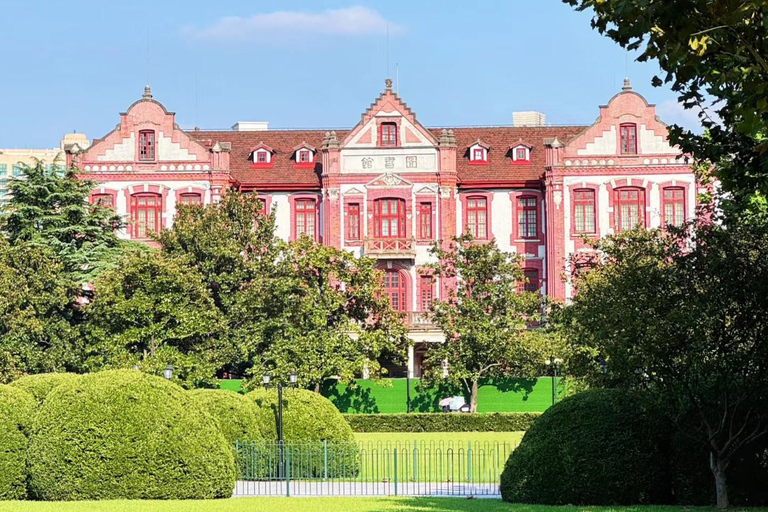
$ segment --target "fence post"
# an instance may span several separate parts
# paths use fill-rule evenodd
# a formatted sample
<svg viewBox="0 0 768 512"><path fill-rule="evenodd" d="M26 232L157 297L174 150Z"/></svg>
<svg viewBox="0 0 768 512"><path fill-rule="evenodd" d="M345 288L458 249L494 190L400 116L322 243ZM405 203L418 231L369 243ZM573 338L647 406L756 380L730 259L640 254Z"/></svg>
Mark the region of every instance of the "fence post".
<svg viewBox="0 0 768 512"><path fill-rule="evenodd" d="M412 473L414 482L418 482L418 445L416 440L414 440L413 447L413 471Z"/></svg>
<svg viewBox="0 0 768 512"><path fill-rule="evenodd" d="M324 452L324 481L328 481L328 444L327 439L323 440Z"/></svg>
<svg viewBox="0 0 768 512"><path fill-rule="evenodd" d="M468 469L467 473L468 477L468 483L472 483L472 443L470 440L468 443L467 459Z"/></svg>
<svg viewBox="0 0 768 512"><path fill-rule="evenodd" d="M394 452L394 495L397 496L398 494L398 451L397 447L395 447Z"/></svg>
<svg viewBox="0 0 768 512"><path fill-rule="evenodd" d="M286 497L290 497L290 447L286 447L285 451L286 461L285 471L286 491Z"/></svg>

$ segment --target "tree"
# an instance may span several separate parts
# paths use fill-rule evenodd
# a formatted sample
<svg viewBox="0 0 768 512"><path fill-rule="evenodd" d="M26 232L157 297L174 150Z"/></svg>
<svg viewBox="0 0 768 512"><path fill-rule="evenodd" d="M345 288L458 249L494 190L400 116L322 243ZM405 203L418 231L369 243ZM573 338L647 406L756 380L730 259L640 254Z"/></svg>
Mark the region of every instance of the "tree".
<svg viewBox="0 0 768 512"><path fill-rule="evenodd" d="M447 378L464 387L470 395L470 409L476 413L478 387L481 379L512 375L534 375L542 366L545 359L551 355L549 345L552 340L541 331L529 328L538 317L540 309L540 293L520 291L519 286L525 280L516 255L500 251L494 241L487 243L474 241L470 235L453 238L446 248L437 242L430 250L439 262L431 266L435 276L456 284L454 288L449 288L447 298L432 303L431 310L434 322L445 332L445 340L442 344L430 347L425 359L429 379L441 379L447 370Z"/></svg>
<svg viewBox="0 0 768 512"><path fill-rule="evenodd" d="M89 204L89 198L95 182L78 179L75 169L66 170L56 163L49 166L38 160L34 166L21 165L21 177L10 182L11 199L3 208L4 215L0 218L0 227L12 245L22 242L49 247L61 260L64 268L78 284L87 282L104 269L112 267L121 256L126 244L117 238L115 230L123 226L122 220L113 211L98 204Z"/></svg>
<svg viewBox="0 0 768 512"><path fill-rule="evenodd" d="M706 178L713 164L715 174L725 190L731 193L729 205L758 215L764 219L768 216L768 89L768 61L765 54L768 49L768 5L761 0L688 0L684 3L641 0L562 0L581 11L593 10L592 26L625 48L640 51L639 61L655 60L666 75L653 78L654 87L670 82L680 101L686 108L701 108L700 117L706 132L700 136L675 125L670 130L670 140L695 157L700 176Z"/></svg>
<svg viewBox="0 0 768 512"><path fill-rule="evenodd" d="M8 382L25 374L58 371L78 370L81 356L77 341L77 332L73 327L76 296L75 290L62 275L62 265L57 258L43 248L26 243L11 245L0 236L0 382Z"/></svg>
<svg viewBox="0 0 768 512"><path fill-rule="evenodd" d="M95 300L86 308L87 322L85 330L92 347L88 365L94 370L104 368L132 368L135 364L143 371L157 375L169 364L174 365L174 377L187 387L203 384L212 384L216 370L234 357L228 342L226 322L214 304L197 271L178 259L167 259L157 252L133 254L120 262L117 268L105 272L95 283Z"/></svg>
<svg viewBox="0 0 768 512"><path fill-rule="evenodd" d="M377 359L384 351L403 354L407 340L406 331L401 318L391 310L388 299L381 292L381 275L370 258L358 258L347 251L320 245L305 236L285 246L280 259L281 271L259 295L268 294L266 301L283 314L267 321L262 331L266 348L257 367L251 373L260 378L260 371L271 371L284 380L290 371L296 371L301 385L313 388L318 393L324 380L336 377L346 380L352 379L366 368L374 373L380 368Z"/></svg>
<svg viewBox="0 0 768 512"><path fill-rule="evenodd" d="M604 260L577 280L578 293L565 314L569 336L579 353L588 354L581 366L572 365L571 370L591 379L593 384L644 390L659 398L682 433L706 448L717 494L717 507L727 507L729 503L726 476L729 466L736 456L768 431L768 296L765 284L768 280L768 261L764 256L768 240L768 228L764 225L732 222L727 229L716 223L702 221L688 229L669 228L669 232L635 230L595 242L595 248L604 254Z"/></svg>

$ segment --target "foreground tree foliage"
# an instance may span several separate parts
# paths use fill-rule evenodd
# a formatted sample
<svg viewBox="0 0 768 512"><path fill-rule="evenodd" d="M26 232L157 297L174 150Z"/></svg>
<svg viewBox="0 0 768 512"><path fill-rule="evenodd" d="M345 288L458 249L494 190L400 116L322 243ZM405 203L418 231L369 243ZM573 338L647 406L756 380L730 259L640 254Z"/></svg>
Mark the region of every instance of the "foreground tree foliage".
<svg viewBox="0 0 768 512"><path fill-rule="evenodd" d="M715 483L718 507L727 507L729 503L726 475L732 462L744 450L755 449L753 443L768 433L768 270L765 248L768 244L768 226L753 223L731 222L727 229L718 224L701 222L689 230L649 231L635 230L597 242L596 247L606 258L576 282L578 293L566 313L569 336L580 354L592 354L570 369L591 380L593 384L645 390L653 394L666 407L680 432L705 448ZM605 374L599 370L603 361Z"/></svg>
<svg viewBox="0 0 768 512"><path fill-rule="evenodd" d="M655 87L668 82L686 108L709 108L716 115L700 114L705 133L699 136L678 126L671 127L670 140L695 157L702 176L709 173L711 164L715 165L714 172L725 190L731 192L735 207L763 217L768 216L768 103L768 4L761 0L689 0L685 2L637 0L562 0L580 10L594 11L592 26L625 48L641 51L638 61L656 60L666 75L654 78Z"/></svg>
<svg viewBox="0 0 768 512"><path fill-rule="evenodd" d="M542 369L544 360L552 354L554 338L539 330L530 329L531 324L539 319L540 293L520 291L519 287L525 278L516 255L500 251L494 242L477 243L468 235L454 238L446 247L436 244L430 250L439 262L432 266L433 275L456 284L443 300L433 302L431 308L433 320L445 333L446 341L429 349L426 356L427 377L433 380L446 378L464 387L469 394L471 411L476 412L479 383L481 379L508 376L536 376Z"/></svg>

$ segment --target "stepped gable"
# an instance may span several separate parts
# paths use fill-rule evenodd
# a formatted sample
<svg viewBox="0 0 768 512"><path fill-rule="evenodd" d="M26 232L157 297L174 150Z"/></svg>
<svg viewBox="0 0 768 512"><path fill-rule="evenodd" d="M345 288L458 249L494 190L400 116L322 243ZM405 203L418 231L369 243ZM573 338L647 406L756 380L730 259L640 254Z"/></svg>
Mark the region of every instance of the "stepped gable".
<svg viewBox="0 0 768 512"><path fill-rule="evenodd" d="M445 128L454 131L457 151L457 169L459 185L472 186L514 184L520 185L540 180L545 170L545 142L556 137L561 143L566 144L584 130L585 126L561 126L557 127L483 127ZM470 165L468 149L479 140L489 146L487 165ZM512 163L510 147L516 145L521 141L532 146L530 163ZM431 128L432 133L439 137L443 128Z"/></svg>
<svg viewBox="0 0 768 512"><path fill-rule="evenodd" d="M208 147L216 143L231 143L230 164L231 177L244 189L317 189L321 187L322 156L319 150L315 154L315 167L311 168L296 166L294 150L302 144L316 148L321 148L326 130L271 130L242 132L226 130L222 131L191 131L187 133ZM266 168L262 166L254 167L251 152L258 144L263 144L273 150L271 165ZM347 131L336 131L340 139L346 135Z"/></svg>

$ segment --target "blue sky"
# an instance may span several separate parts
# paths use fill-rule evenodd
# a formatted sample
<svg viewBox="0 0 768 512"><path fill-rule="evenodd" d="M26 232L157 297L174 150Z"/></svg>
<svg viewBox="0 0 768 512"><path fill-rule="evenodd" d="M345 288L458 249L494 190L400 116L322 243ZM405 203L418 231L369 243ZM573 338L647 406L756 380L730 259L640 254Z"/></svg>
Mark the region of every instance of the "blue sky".
<svg viewBox="0 0 768 512"><path fill-rule="evenodd" d="M155 98L174 111L182 128L227 129L237 121L269 121L272 128L317 128L353 126L399 65L399 93L426 126L455 126L511 124L513 111L540 110L551 124L589 124L598 116L598 107L620 89L625 73L625 51L591 29L588 14L576 12L558 0L400 1L197 1L102 1L4 0L0 25L4 74L0 84L0 147L55 147L63 134L76 129L92 138L104 136L119 120L118 115L140 96L148 76ZM658 105L662 120L692 125L695 115L680 109L671 90L650 87L656 64L637 63L629 58L628 73L636 90Z"/></svg>

